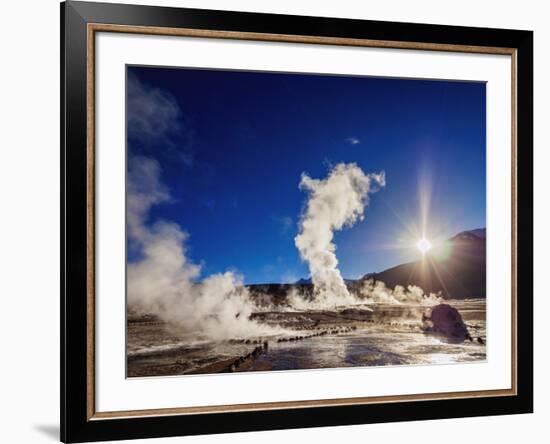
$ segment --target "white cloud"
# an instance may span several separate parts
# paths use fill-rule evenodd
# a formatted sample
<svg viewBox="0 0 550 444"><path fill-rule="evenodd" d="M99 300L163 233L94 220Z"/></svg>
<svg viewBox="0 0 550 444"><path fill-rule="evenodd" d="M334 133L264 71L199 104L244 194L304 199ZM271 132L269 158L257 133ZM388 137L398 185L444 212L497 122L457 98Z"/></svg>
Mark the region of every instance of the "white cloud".
<svg viewBox="0 0 550 444"><path fill-rule="evenodd" d="M359 139L356 137L350 137L345 140L352 145L356 145L361 143L360 139Z"/></svg>

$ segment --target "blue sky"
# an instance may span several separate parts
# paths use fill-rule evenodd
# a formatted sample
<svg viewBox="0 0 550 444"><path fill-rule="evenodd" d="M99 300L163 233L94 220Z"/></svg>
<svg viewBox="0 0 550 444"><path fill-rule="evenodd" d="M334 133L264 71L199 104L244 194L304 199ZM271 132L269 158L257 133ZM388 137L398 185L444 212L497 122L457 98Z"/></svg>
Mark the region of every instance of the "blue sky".
<svg viewBox="0 0 550 444"><path fill-rule="evenodd" d="M315 178L325 178L332 164L354 161L365 173L385 171L387 186L371 196L363 221L336 234L337 255L344 278L354 278L417 258L418 254L409 240L412 226L420 224L420 184L431 191L427 236L447 238L462 230L485 227L485 84L479 83L295 74L165 68L128 67L128 157L145 156L157 160L162 171L161 180L169 190L172 199L154 206L149 215L148 224L160 219L175 221L189 234L187 245L189 258L203 266L203 276L234 269L244 276L245 283L287 282L308 276L307 266L300 259L294 240L306 196L298 187L303 171ZM140 253L129 248L129 261L137 260Z"/></svg>

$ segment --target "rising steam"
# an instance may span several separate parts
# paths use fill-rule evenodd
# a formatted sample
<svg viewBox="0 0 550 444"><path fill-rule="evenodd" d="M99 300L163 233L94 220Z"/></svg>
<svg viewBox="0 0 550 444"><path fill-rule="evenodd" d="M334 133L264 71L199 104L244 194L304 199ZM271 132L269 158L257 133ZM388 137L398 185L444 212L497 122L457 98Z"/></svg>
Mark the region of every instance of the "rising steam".
<svg viewBox="0 0 550 444"><path fill-rule="evenodd" d="M425 305L434 305L440 303L442 299L440 294L431 293L427 294L421 287L414 285L409 285L405 287L397 284L394 289L387 288L385 283L381 281L375 281L372 279L365 279L360 285L357 292L357 297L365 303L370 304L380 303L385 304Z"/></svg>
<svg viewBox="0 0 550 444"><path fill-rule="evenodd" d="M337 300L329 300L332 307L327 306L327 300L318 300L311 295L296 287L291 288L287 293L286 298L286 304L289 310L309 310L333 308L340 308L343 306L360 306L365 310L373 311L372 307L377 304L392 305L423 306L437 305L443 301L440 293L425 293L421 287L414 285L409 285L405 287L401 285L397 285L392 289L387 287L383 281L376 281L372 279L365 279L357 282L354 282L347 288L349 295L343 303Z"/></svg>
<svg viewBox="0 0 550 444"><path fill-rule="evenodd" d="M349 292L338 268L338 261L335 254L336 247L333 242L334 232L353 225L364 218L364 210L368 203L368 195L385 185L385 176L383 172L379 174L366 174L354 163L347 164L341 163L333 168L326 179L313 179L303 173L300 184L300 188L308 192L309 197L305 211L300 222L300 232L295 239L295 244L298 249L303 260L307 262L314 287L314 299L317 305L331 306L352 303L354 298Z"/></svg>
<svg viewBox="0 0 550 444"><path fill-rule="evenodd" d="M176 223L160 220L148 225L149 212L153 206L171 199L168 190L159 180L160 168L155 160L145 157L132 157L129 163L127 213L128 235L130 246L140 252L141 258L137 262L129 263L127 268L128 302L130 309L139 313L155 314L163 320L183 331L201 337L216 339L256 336L274 332L269 327L260 325L249 319L253 309L247 288L242 285L242 278L231 272L212 275L199 282L201 267L187 260L185 243L188 236Z"/></svg>

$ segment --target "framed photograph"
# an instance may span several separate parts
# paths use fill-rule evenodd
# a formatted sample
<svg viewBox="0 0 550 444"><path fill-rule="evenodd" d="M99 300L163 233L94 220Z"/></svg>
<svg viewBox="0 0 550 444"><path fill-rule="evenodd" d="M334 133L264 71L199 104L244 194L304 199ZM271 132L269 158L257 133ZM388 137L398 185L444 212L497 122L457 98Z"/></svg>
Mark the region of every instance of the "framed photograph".
<svg viewBox="0 0 550 444"><path fill-rule="evenodd" d="M78 2L61 4L62 63L61 440L74 442L354 424L533 412L532 307L532 167L533 33L525 31Z"/></svg>

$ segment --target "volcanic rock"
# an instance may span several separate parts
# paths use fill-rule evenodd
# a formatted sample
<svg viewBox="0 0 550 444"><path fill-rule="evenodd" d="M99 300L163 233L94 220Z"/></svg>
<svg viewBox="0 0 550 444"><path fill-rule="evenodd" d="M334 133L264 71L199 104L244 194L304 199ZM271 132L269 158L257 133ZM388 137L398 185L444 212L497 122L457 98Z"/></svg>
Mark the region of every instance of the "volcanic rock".
<svg viewBox="0 0 550 444"><path fill-rule="evenodd" d="M460 342L471 337L459 311L455 308L447 304L442 303L425 311L422 316L422 328L424 332L442 335L451 340Z"/></svg>

